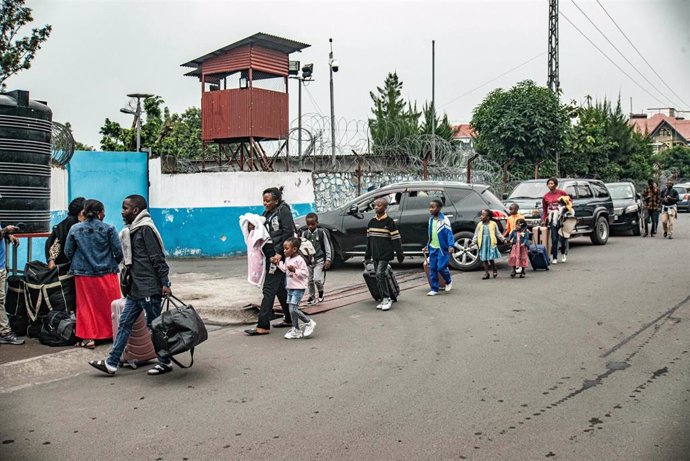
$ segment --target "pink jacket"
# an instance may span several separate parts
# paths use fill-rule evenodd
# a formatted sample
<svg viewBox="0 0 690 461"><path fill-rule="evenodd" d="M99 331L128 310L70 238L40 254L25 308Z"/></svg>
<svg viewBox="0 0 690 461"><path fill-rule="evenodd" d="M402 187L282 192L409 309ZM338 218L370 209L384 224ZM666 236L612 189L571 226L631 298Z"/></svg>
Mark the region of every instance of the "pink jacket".
<svg viewBox="0 0 690 461"><path fill-rule="evenodd" d="M299 289L304 290L308 287L309 269L303 257L299 254L292 257L288 257L285 261L281 261L279 264L280 269L286 273L287 281L286 285L287 289ZM289 266L294 266L295 271L293 273L286 268Z"/></svg>

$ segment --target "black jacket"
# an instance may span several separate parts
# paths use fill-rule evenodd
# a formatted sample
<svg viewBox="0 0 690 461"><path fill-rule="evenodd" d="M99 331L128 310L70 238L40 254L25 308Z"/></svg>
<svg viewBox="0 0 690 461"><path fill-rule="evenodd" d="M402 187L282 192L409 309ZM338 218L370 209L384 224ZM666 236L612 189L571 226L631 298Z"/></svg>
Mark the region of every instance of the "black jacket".
<svg viewBox="0 0 690 461"><path fill-rule="evenodd" d="M45 244L45 257L48 262L51 258L50 249L57 240L59 252L54 261L57 265L70 264L69 258L65 255L64 248L67 238L67 236L71 227L80 222L76 216L68 215L66 218L52 228L52 231Z"/></svg>
<svg viewBox="0 0 690 461"><path fill-rule="evenodd" d="M283 244L287 239L295 237L295 227L293 217L289 206L286 202L281 201L276 208L270 213L265 211L263 215L266 219L265 225L271 238L271 242L267 242L263 248L263 252L268 259L276 254L284 255Z"/></svg>
<svg viewBox="0 0 690 461"><path fill-rule="evenodd" d="M673 188L670 189L666 188L660 193L661 203L659 203L663 206L671 206L676 205L679 199L679 194L677 190Z"/></svg>
<svg viewBox="0 0 690 461"><path fill-rule="evenodd" d="M143 226L134 230L130 235L132 250L132 264L130 269L132 280L132 288L129 296L135 299L140 299L161 294L162 286L169 286L169 268L167 264L161 247L156 236L153 231L149 226Z"/></svg>

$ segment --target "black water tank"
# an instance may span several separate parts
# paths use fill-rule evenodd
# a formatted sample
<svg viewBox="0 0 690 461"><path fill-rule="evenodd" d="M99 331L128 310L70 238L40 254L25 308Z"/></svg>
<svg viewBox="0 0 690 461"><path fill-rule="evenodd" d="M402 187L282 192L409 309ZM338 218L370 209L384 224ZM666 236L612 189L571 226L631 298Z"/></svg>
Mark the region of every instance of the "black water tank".
<svg viewBox="0 0 690 461"><path fill-rule="evenodd" d="M50 226L50 176L52 112L45 104L29 99L29 92L17 90L0 94L0 222L4 226L9 224L19 225L22 233L48 232Z"/></svg>

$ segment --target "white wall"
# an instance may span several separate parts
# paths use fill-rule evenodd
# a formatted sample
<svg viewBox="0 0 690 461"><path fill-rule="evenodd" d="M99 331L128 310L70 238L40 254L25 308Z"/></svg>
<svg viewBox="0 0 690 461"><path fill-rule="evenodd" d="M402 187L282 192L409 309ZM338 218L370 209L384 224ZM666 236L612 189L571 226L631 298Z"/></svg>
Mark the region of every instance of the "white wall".
<svg viewBox="0 0 690 461"><path fill-rule="evenodd" d="M66 168L51 167L51 196L50 207L51 211L67 210L69 201L68 198L68 176Z"/></svg>

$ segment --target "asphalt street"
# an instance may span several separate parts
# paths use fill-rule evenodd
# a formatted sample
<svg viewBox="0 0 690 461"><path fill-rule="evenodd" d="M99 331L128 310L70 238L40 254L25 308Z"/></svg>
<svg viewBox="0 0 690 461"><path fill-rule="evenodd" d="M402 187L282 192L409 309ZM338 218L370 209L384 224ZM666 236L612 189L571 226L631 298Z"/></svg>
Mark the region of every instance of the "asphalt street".
<svg viewBox="0 0 690 461"><path fill-rule="evenodd" d="M528 272L526 279L511 279L504 261L497 279L481 281L481 273L455 273L454 291L429 299L424 288L407 291L388 313L376 310L373 301L348 306L313 317L318 324L313 338L286 341L280 329L265 337L246 337L240 328L217 329L197 351L193 368L149 378L143 370L123 370L111 378L89 368L81 350L78 360L43 358L47 377L34 383L4 389L0 396L0 460L68 460L331 459L404 460L428 459L529 460L536 459L677 460L690 458L690 214L681 215L674 240L616 236L600 248L583 239L573 240L568 261L547 272ZM361 267L352 263L342 273L354 278Z"/></svg>

